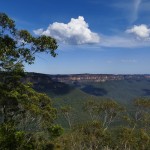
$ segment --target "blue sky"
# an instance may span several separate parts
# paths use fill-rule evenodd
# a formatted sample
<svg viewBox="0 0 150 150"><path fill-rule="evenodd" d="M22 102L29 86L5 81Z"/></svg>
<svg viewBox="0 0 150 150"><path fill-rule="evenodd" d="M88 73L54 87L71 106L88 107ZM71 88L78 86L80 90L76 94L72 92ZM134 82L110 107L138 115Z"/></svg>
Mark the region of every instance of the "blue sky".
<svg viewBox="0 0 150 150"><path fill-rule="evenodd" d="M59 46L57 51L58 55L55 59L45 54L37 55L36 58L35 64L31 66L26 65L26 71L37 72L51 74L64 74L87 73L102 73L125 74L145 74L150 73L150 8L150 0L62 0L57 0L53 1L49 0L28 0L24 1L18 0L7 0L1 1L0 8L1 12L4 12L16 21L16 24L19 29L28 29L34 36L44 35L51 36L57 39Z"/></svg>

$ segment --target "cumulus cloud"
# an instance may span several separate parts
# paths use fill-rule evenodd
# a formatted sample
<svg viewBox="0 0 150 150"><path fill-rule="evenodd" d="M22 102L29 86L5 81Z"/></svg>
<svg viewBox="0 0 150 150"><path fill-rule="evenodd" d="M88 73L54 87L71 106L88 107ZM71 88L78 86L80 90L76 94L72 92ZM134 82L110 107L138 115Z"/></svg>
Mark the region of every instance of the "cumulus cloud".
<svg viewBox="0 0 150 150"><path fill-rule="evenodd" d="M144 39L149 39L150 35L150 28L147 27L149 26L142 24L138 26L136 25L135 25L131 28L125 31L128 33L134 34L135 35L139 38Z"/></svg>
<svg viewBox="0 0 150 150"><path fill-rule="evenodd" d="M54 22L54 23L49 25L47 29L38 29L33 32L37 35L42 35L51 36L58 40L60 42L61 46L70 46L74 45L82 47L87 46L87 49L92 47L92 49L97 49L99 50L104 47L108 47L125 48L145 47L150 47L150 29L147 25L143 24L139 25L135 25L127 30L121 34L117 35L113 35L109 36L100 34L100 36L96 33L92 32L89 28L89 26L84 19L84 17L80 16L76 19L72 18L69 23L65 24L65 23ZM132 34L137 37L135 38L129 35ZM87 45L85 44L91 44L91 46ZM127 33L129 34L125 34L125 32ZM70 51L71 47L69 47ZM94 46L92 45L95 44Z"/></svg>
<svg viewBox="0 0 150 150"><path fill-rule="evenodd" d="M58 40L58 41L63 43L79 45L84 44L94 44L99 43L100 39L99 35L96 33L92 32L89 28L89 27L88 23L85 22L84 17L80 16L76 19L72 18L70 22L67 24L63 23L55 22L52 24L50 24L46 30L42 29L38 29L33 31L36 35L42 35L51 36Z"/></svg>

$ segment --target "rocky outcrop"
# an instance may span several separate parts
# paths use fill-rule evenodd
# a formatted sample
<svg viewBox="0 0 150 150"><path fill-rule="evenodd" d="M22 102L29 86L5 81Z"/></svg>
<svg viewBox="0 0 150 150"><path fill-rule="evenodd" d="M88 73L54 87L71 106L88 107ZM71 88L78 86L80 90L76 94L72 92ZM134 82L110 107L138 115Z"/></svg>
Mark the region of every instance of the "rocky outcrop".
<svg viewBox="0 0 150 150"><path fill-rule="evenodd" d="M74 74L72 75L50 75L52 79L56 81L68 83L71 82L102 82L116 80L126 80L135 79L137 80L142 79L146 79L150 78L150 75L121 75L105 74Z"/></svg>
<svg viewBox="0 0 150 150"><path fill-rule="evenodd" d="M133 79L137 80L146 79L150 79L150 75L122 75L106 74L78 74L62 75L50 75L46 74L32 73L28 73L28 76L27 74L26 80L28 80L33 83L44 83L48 84L49 82L49 84L55 81L56 82L70 83L81 82L103 82L107 81L122 80L128 80Z"/></svg>

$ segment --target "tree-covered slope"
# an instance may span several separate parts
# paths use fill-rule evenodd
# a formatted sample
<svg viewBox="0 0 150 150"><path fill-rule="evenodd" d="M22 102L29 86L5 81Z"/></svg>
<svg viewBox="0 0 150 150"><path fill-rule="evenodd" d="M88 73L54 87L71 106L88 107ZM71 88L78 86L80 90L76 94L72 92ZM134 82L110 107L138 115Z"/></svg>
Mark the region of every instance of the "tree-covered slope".
<svg viewBox="0 0 150 150"><path fill-rule="evenodd" d="M54 105L58 108L60 108L63 106L68 105L72 107L74 116L73 117L74 122L78 122L85 121L90 118L89 117L83 110L83 104L89 100L94 100L99 101L104 98L109 98L114 100L125 106L130 110L132 109L132 105L131 105L133 100L139 97L145 97L150 96L150 80L147 79L137 80L132 79L128 80L109 81L103 82L90 82L92 83L86 82L88 83L69 84L58 82L52 80L49 75L37 74L29 74L30 78L32 78L31 82L32 80L35 89L41 92L43 92L47 94L51 97L52 97ZM60 119L59 119L61 123L63 122L61 116Z"/></svg>

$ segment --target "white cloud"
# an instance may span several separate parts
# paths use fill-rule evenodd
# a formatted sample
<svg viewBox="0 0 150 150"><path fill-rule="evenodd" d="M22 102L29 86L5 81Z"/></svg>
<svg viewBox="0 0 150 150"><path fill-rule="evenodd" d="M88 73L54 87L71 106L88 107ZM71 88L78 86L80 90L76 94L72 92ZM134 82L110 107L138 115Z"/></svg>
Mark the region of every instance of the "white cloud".
<svg viewBox="0 0 150 150"><path fill-rule="evenodd" d="M141 11L141 7L143 7L143 0L123 0L121 1L117 1L117 3L114 3L113 6L120 9L122 11L124 11L127 16L127 17L130 22L131 23L135 22L138 18L139 11Z"/></svg>
<svg viewBox="0 0 150 150"><path fill-rule="evenodd" d="M135 35L139 38L144 39L149 39L150 35L150 28L147 27L149 26L142 24L138 26L136 25L135 25L130 29L126 30L127 33L131 33Z"/></svg>
<svg viewBox="0 0 150 150"><path fill-rule="evenodd" d="M98 44L103 47L108 47L112 48L110 47L114 48L112 47L117 48L131 48L146 47L150 46L150 42L148 42L144 40L141 40L139 43L139 40L134 38L130 36L121 35L117 35L115 36L102 36L102 39L100 43Z"/></svg>
<svg viewBox="0 0 150 150"><path fill-rule="evenodd" d="M136 38L127 34L113 35L109 36L103 35L101 33L101 41L98 45L97 48L99 47L104 48L102 47L115 48L139 48L150 47L150 38L142 39L144 38L139 38L139 35L138 38Z"/></svg>
<svg viewBox="0 0 150 150"><path fill-rule="evenodd" d="M133 6L132 11L133 9L132 18L132 22L136 21L138 18L139 9L142 2L142 0L134 0Z"/></svg>
<svg viewBox="0 0 150 150"><path fill-rule="evenodd" d="M42 28L40 29L34 30L33 32L37 35L41 35L43 33L43 29Z"/></svg>
<svg viewBox="0 0 150 150"><path fill-rule="evenodd" d="M148 40L140 40L131 36L122 34L123 35L116 35L110 36L102 35L101 33L101 40L98 44L94 45L78 45L74 46L66 44L62 44L60 45L61 49L62 50L67 51L80 49L82 50L86 50L103 51L106 49L104 48L131 48L129 49L139 48L150 47L150 41Z"/></svg>
<svg viewBox="0 0 150 150"><path fill-rule="evenodd" d="M86 50L90 49L101 50L105 47L116 48L133 48L150 47L150 29L147 25L143 24L139 25L135 25L131 28L126 30L125 32L129 34L127 34L123 33L118 35L113 35L109 36L105 35L99 35L95 33L90 30L88 25L85 21L83 17L80 16L76 19L72 18L70 22L66 24L64 23L60 23L56 22L52 24L50 24L46 30L42 29L33 30L36 35L44 35L51 36L58 40L60 42L59 45L61 44L61 47L68 47L69 51L71 49L72 45L81 46L79 47L85 49L85 45L87 47ZM129 35L132 34L136 36L136 39L132 36ZM87 44L91 44L92 45L87 45ZM76 49L74 48L72 48L72 49Z"/></svg>
<svg viewBox="0 0 150 150"><path fill-rule="evenodd" d="M46 30L42 29L33 30L36 35L42 35L51 36L58 40L60 42L64 43L77 45L86 44L94 44L99 43L100 39L99 35L96 33L92 32L89 28L89 27L88 23L85 22L84 17L80 16L76 19L72 18L70 22L68 24L55 22L52 24L50 24Z"/></svg>

